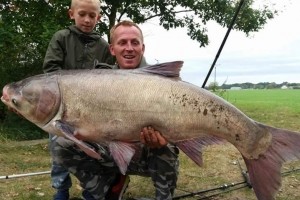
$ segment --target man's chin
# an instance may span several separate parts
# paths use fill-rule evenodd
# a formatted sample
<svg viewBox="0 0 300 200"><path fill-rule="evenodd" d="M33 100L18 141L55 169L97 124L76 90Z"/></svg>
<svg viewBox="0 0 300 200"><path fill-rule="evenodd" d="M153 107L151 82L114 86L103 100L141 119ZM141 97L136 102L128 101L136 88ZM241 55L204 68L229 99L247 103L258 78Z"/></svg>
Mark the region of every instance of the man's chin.
<svg viewBox="0 0 300 200"><path fill-rule="evenodd" d="M125 61L124 59L122 63L119 63L120 68L127 69L133 69L137 67L139 65L135 63L137 62L134 62L134 60L130 60L126 59Z"/></svg>

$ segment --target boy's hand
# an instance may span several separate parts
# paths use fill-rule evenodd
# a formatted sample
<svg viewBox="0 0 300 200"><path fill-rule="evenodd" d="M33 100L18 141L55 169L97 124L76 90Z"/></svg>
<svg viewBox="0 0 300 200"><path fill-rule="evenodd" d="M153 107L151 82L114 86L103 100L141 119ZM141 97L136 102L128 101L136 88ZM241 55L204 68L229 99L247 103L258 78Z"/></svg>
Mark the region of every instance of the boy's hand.
<svg viewBox="0 0 300 200"><path fill-rule="evenodd" d="M140 137L140 141L144 144L151 148L160 148L166 146L168 143L168 141L163 137L159 131L155 131L152 127L148 126L150 127L144 127L141 132Z"/></svg>

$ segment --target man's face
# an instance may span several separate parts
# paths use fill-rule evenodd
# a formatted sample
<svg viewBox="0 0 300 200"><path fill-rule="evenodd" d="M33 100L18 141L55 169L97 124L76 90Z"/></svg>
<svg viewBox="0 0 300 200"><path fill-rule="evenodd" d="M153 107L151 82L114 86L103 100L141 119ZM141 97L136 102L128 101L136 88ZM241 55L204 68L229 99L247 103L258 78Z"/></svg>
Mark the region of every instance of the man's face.
<svg viewBox="0 0 300 200"><path fill-rule="evenodd" d="M99 13L99 9L93 2L89 1L78 1L76 5L77 6L75 6L69 10L69 14L70 18L75 20L75 24L78 29L85 33L91 33L93 30L97 22L99 21L100 17Z"/></svg>
<svg viewBox="0 0 300 200"><path fill-rule="evenodd" d="M116 56L116 59L118 64L121 69L132 69L138 67L142 59L144 52L145 48L142 37L142 33L136 27L132 26L123 26L121 25L115 29L113 37L114 38L110 46L110 50L112 55Z"/></svg>

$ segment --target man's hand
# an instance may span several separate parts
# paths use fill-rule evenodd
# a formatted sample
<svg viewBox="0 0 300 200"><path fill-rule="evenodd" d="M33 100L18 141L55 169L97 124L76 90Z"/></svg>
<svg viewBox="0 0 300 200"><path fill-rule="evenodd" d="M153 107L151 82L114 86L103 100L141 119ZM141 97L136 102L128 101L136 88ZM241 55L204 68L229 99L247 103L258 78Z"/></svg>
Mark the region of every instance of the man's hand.
<svg viewBox="0 0 300 200"><path fill-rule="evenodd" d="M162 136L160 132L155 130L151 127L150 126L148 127L144 127L141 132L140 137L140 141L144 144L151 148L160 148L166 146L168 143L168 141Z"/></svg>

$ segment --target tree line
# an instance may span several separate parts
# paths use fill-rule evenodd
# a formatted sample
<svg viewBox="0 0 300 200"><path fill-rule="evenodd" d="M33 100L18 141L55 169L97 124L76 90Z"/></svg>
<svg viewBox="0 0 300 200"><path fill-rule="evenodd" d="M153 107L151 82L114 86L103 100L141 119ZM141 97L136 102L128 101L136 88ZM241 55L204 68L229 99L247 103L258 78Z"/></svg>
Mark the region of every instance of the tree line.
<svg viewBox="0 0 300 200"><path fill-rule="evenodd" d="M300 89L300 83L292 83L286 82L278 83L278 84L274 82L261 82L256 84L247 82L248 83L241 83L227 84L223 84L219 86L218 86L213 83L210 84L208 88L212 90L219 89L226 89L224 90L231 89Z"/></svg>

